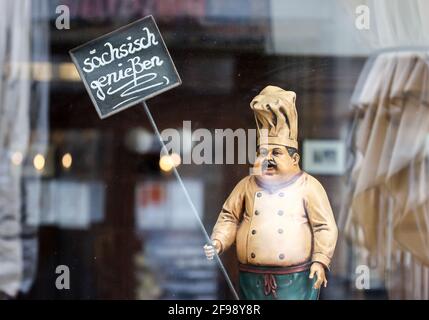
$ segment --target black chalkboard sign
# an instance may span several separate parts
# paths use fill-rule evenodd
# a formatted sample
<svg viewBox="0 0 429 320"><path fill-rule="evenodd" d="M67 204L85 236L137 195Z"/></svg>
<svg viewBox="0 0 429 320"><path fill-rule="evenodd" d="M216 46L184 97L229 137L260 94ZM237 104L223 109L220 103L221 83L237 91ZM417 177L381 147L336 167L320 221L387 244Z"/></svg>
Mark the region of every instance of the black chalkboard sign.
<svg viewBox="0 0 429 320"><path fill-rule="evenodd" d="M101 118L107 117L181 84L181 80L154 20L152 16L148 16L71 50L70 55Z"/></svg>

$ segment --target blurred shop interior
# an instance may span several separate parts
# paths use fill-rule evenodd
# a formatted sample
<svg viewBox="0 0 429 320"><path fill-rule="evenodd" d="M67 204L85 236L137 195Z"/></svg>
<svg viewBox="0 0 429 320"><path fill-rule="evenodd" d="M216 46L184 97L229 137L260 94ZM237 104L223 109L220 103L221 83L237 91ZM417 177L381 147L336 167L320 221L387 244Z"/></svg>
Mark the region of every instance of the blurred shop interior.
<svg viewBox="0 0 429 320"><path fill-rule="evenodd" d="M182 121L191 121L192 129L255 129L255 121L248 103L268 83L296 92L299 121L299 142L303 169L316 177L325 186L335 214L340 233L327 288L322 291L320 299L429 299L429 177L428 172L429 128L429 3L424 0L235 0L2 0L0 4L0 284L0 299L231 299L232 295L216 263L206 259L203 250L205 238L171 169L176 165L209 235L224 201L238 181L249 173L249 164L183 164L181 159L193 149L182 149L173 162L160 158L160 146L142 107L138 105L101 121L69 56L69 50L147 15L153 15L183 82L180 86L147 101L159 130L177 128L184 140L192 136ZM221 257L233 281L236 285L238 272L235 250L231 249ZM69 289L61 290L56 287L59 266L67 266L70 276ZM57 29L59 5L68 6L71 28Z"/></svg>

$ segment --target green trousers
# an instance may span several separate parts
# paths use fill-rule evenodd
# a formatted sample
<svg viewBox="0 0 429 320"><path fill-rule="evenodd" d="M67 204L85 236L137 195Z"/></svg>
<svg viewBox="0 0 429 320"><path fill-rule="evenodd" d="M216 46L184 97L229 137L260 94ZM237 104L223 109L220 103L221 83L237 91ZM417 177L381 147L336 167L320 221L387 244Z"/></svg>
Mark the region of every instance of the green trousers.
<svg viewBox="0 0 429 320"><path fill-rule="evenodd" d="M249 300L317 300L319 296L319 289L314 289L313 286L316 280L316 275L313 279L309 279L310 270L286 274L270 274L268 270L267 273L257 273L240 271L239 275L240 299ZM265 268L261 267L262 271Z"/></svg>

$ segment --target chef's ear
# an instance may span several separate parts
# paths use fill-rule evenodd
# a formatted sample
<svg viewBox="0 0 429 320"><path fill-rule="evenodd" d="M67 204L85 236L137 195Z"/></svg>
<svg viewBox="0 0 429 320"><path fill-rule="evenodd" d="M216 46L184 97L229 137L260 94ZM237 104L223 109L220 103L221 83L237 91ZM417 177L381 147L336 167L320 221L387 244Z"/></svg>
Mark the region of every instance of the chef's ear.
<svg viewBox="0 0 429 320"><path fill-rule="evenodd" d="M300 156L298 153L298 150L295 148L290 147L286 147L289 154L292 159L294 165L298 165L299 164Z"/></svg>
<svg viewBox="0 0 429 320"><path fill-rule="evenodd" d="M300 155L296 152L292 155L293 163L294 165L298 165L300 160Z"/></svg>

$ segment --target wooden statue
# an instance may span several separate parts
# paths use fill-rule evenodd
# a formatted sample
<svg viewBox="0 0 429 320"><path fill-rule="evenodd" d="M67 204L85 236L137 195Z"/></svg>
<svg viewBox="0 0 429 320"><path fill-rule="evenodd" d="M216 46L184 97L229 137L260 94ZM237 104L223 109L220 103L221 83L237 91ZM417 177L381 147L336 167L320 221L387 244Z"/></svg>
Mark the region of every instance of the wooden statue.
<svg viewBox="0 0 429 320"><path fill-rule="evenodd" d="M239 278L240 296L244 299L318 299L320 287L327 284L326 272L329 268L337 240L337 228L329 201L323 186L313 177L300 169L297 137L298 129L297 114L295 105L296 93L273 86L267 86L252 101L250 105L254 113L258 130L258 154L254 166L254 174L247 176L238 183L225 202L213 230L211 237L212 243L203 246L208 259L213 259L215 252L219 255L235 243L239 266Z"/></svg>

